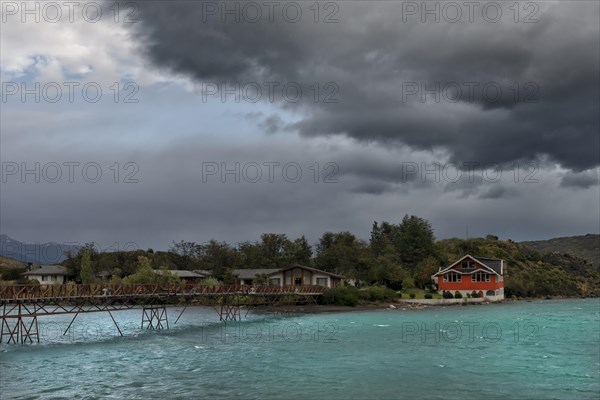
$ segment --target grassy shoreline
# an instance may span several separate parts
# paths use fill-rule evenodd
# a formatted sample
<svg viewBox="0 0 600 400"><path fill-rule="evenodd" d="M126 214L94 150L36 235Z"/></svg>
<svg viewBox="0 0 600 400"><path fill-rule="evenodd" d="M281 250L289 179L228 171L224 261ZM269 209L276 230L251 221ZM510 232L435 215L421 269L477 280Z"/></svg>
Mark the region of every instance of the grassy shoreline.
<svg viewBox="0 0 600 400"><path fill-rule="evenodd" d="M362 304L355 306L327 305L299 305L286 309L292 314L317 314L326 313L349 312L378 311L416 311L434 307L476 306L498 304L509 302L520 302L543 301L589 299L600 299L600 297L556 297L549 298L543 297L512 299L507 299L497 302L486 301L477 303L450 303L428 304L419 304L403 302L401 299L393 302L387 302L366 304ZM267 312L270 310L257 308L256 311L262 311ZM395 307L394 309L390 305Z"/></svg>

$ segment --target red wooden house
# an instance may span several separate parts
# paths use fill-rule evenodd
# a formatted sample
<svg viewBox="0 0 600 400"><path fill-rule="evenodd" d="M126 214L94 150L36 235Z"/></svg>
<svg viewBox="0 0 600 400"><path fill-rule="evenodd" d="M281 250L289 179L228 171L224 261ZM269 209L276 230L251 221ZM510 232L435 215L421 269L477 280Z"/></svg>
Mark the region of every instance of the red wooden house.
<svg viewBox="0 0 600 400"><path fill-rule="evenodd" d="M449 291L453 294L457 291L461 293L463 297L467 297L467 294L477 293L480 297L485 297L491 300L500 300L504 299L504 283L505 267L504 260L481 257L474 257L470 255L466 255L451 265L437 272L431 277L437 285L439 292Z"/></svg>

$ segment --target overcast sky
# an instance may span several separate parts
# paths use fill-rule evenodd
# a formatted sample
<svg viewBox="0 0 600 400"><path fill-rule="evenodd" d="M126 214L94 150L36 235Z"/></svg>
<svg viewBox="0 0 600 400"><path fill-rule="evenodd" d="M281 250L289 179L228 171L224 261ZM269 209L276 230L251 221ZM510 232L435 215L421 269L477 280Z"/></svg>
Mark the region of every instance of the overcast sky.
<svg viewBox="0 0 600 400"><path fill-rule="evenodd" d="M2 77L0 232L25 242L97 242L102 247L134 243L140 248L167 249L173 240L204 242L214 238L232 243L258 239L263 232L286 233L291 239L304 234L313 244L323 232L348 230L367 240L373 221L398 222L407 213L430 220L438 239L469 236L493 234L518 241L600 232L600 167L600 5L594 1L547 2L457 2L345 1L247 2L141 1L117 3L112 0L67 4L59 2L2 2L0 72Z"/></svg>

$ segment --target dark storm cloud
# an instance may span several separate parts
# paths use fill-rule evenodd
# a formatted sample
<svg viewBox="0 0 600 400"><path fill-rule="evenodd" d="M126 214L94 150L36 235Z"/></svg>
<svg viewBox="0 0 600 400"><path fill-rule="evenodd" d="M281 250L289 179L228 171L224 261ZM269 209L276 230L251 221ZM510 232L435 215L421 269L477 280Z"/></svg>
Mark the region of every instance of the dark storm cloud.
<svg viewBox="0 0 600 400"><path fill-rule="evenodd" d="M513 189L497 185L490 188L483 193L479 195L479 199L499 199L516 196L518 193Z"/></svg>
<svg viewBox="0 0 600 400"><path fill-rule="evenodd" d="M563 176L560 183L560 186L567 188L586 189L590 187L598 185L600 182L599 174L597 170L596 171L592 170L593 171L583 171L579 173L568 173Z"/></svg>
<svg viewBox="0 0 600 400"><path fill-rule="evenodd" d="M394 188L390 184L382 182L365 182L358 185L351 189L352 192L357 193L364 193L366 194L379 195L390 191Z"/></svg>
<svg viewBox="0 0 600 400"><path fill-rule="evenodd" d="M208 15L204 2L140 2L140 22L132 28L145 45L147 57L157 66L192 77L198 82L212 81L245 84L252 82L297 82L305 93L298 102L288 102L275 90L275 101L284 108L301 111L302 119L287 127L277 117L269 117L262 123L267 131L295 129L305 135L344 134L362 141L376 141L389 145L406 145L425 150L445 148L454 162L476 161L504 163L548 157L570 169L583 170L599 165L599 45L598 2L538 3L537 23L515 23L505 7L503 19L492 24L479 16L474 23L421 23L417 17L402 21L403 2L338 2L337 24L314 23L307 3L298 2L305 12L299 22L289 23L276 13L272 22L263 16L256 24L242 17L240 22ZM310 88L316 83L334 82L339 91L333 91L338 103L324 103L323 89L316 98ZM493 92L483 92L490 85L503 91L496 101ZM426 90L437 91L438 99L430 93L422 103L421 95Z"/></svg>

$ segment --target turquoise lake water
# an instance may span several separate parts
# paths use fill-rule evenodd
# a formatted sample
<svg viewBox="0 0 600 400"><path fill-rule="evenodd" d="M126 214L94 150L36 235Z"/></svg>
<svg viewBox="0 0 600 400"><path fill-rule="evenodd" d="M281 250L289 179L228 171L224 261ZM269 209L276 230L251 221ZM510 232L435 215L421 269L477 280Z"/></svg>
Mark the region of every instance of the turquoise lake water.
<svg viewBox="0 0 600 400"><path fill-rule="evenodd" d="M390 310L276 317L252 314L241 323L220 324L214 310L207 308L188 308L177 324L173 323L182 308L169 308L170 329L159 333L140 330L141 310L113 312L126 337L119 337L108 313L80 314L67 336L61 336L72 316L40 317L41 344L30 345L0 345L0 398L5 399L281 399L577 399L600 399L600 300L594 299L517 302L479 306L433 307L418 311Z"/></svg>

